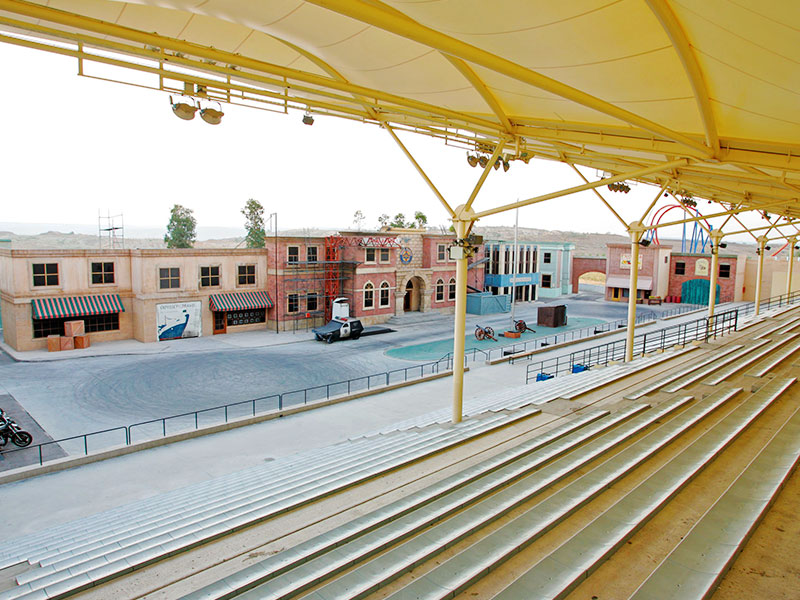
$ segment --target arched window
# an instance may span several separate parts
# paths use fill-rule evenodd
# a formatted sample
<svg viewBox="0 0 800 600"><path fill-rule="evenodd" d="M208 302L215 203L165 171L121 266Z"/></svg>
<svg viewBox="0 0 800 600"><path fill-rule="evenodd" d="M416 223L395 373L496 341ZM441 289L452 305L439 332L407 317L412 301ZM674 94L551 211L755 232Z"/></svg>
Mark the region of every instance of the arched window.
<svg viewBox="0 0 800 600"><path fill-rule="evenodd" d="M455 278L450 278L448 286L448 300L455 300L456 296L456 282Z"/></svg>
<svg viewBox="0 0 800 600"><path fill-rule="evenodd" d="M371 282L367 282L364 287L364 301L363 305L365 309L369 309L374 308L374 286Z"/></svg>
<svg viewBox="0 0 800 600"><path fill-rule="evenodd" d="M435 286L435 298L437 302L444 301L444 281L441 279L437 279Z"/></svg>
<svg viewBox="0 0 800 600"><path fill-rule="evenodd" d="M390 287L388 282L384 281L380 284L380 288L379 307L386 307L390 306Z"/></svg>

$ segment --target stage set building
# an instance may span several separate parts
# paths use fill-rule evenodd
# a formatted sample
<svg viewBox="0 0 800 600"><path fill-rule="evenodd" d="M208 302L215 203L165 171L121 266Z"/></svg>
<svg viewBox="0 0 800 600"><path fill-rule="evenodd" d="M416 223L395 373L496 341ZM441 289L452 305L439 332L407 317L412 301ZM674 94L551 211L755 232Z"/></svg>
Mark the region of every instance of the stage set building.
<svg viewBox="0 0 800 600"><path fill-rule="evenodd" d="M514 289L516 302L534 301L543 298L553 298L569 294L573 255L575 244L568 242L542 242L520 241L516 244L512 241L491 240L485 242L484 260L486 264L485 273L485 289L495 295L511 295ZM514 264L515 254L517 258L517 266L515 271Z"/></svg>
<svg viewBox="0 0 800 600"><path fill-rule="evenodd" d="M711 258L710 253L692 253L674 252L670 246L650 245L639 249L637 302L646 302L655 297L663 301L696 304L707 304L709 299ZM718 259L717 285L715 292L715 302L754 301L758 268L758 256L726 254L721 249ZM607 300L628 301L631 263L631 250L629 244L609 244L607 248L605 296ZM761 299L776 297L786 293L788 265L786 256L764 256ZM800 289L800 281L793 279L793 291Z"/></svg>
<svg viewBox="0 0 800 600"><path fill-rule="evenodd" d="M448 257L453 236L411 229L395 229L377 232L347 232L325 237L270 237L263 249L37 250L0 248L0 305L5 343L18 350L45 349L48 335L64 335L64 322L80 318L93 342L128 339L145 342L260 329L280 331L304 330L325 323L328 303L335 297L348 297L352 313L367 325L384 322L393 316L412 311L452 312L455 301L455 262ZM479 248L468 269L468 285L475 290L484 290L483 248Z"/></svg>

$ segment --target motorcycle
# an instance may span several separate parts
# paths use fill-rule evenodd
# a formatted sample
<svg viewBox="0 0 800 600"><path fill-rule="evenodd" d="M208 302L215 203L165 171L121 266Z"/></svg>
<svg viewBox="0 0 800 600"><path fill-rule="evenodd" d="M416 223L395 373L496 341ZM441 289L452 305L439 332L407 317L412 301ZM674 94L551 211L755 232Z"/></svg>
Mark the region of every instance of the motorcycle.
<svg viewBox="0 0 800 600"><path fill-rule="evenodd" d="M19 447L25 447L31 444L33 437L29 432L22 430L18 424L7 416L4 410L0 407L0 449L4 448L10 441Z"/></svg>

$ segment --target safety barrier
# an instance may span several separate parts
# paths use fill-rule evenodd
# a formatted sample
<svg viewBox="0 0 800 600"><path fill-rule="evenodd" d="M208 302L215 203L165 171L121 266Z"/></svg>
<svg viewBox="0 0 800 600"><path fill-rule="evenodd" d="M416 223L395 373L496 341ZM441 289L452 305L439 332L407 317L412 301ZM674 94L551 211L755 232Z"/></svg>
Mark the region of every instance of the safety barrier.
<svg viewBox="0 0 800 600"><path fill-rule="evenodd" d="M640 355L678 345L685 345L690 342L698 340L706 341L736 330L738 322L738 308L715 315L711 320L704 318L672 326L658 331L645 333L634 337L633 344L633 355ZM613 361L623 360L626 354L627 340L615 340L610 342L530 364L526 371L526 383L542 380L542 375L556 376L568 373L576 372L576 367L582 370L591 365L605 365Z"/></svg>
<svg viewBox="0 0 800 600"><path fill-rule="evenodd" d="M293 390L252 399L149 420L132 424L49 441L23 448L7 449L2 454L23 453L36 453L39 465L69 455L89 455L90 447L94 451L155 439L172 434L228 422L232 419L244 418L297 406L388 386L445 372L452 367L452 356L431 362L326 384ZM134 429L138 434L134 441Z"/></svg>

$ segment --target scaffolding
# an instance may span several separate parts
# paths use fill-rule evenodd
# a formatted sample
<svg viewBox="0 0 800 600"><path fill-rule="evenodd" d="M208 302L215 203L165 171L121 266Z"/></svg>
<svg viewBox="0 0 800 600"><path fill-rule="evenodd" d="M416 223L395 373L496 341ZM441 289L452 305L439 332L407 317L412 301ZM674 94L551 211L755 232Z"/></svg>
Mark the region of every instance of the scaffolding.
<svg viewBox="0 0 800 600"><path fill-rule="evenodd" d="M116 215L111 215L107 210L107 215L103 216L101 211L98 212L98 240L100 249L124 249L124 222L122 214Z"/></svg>

